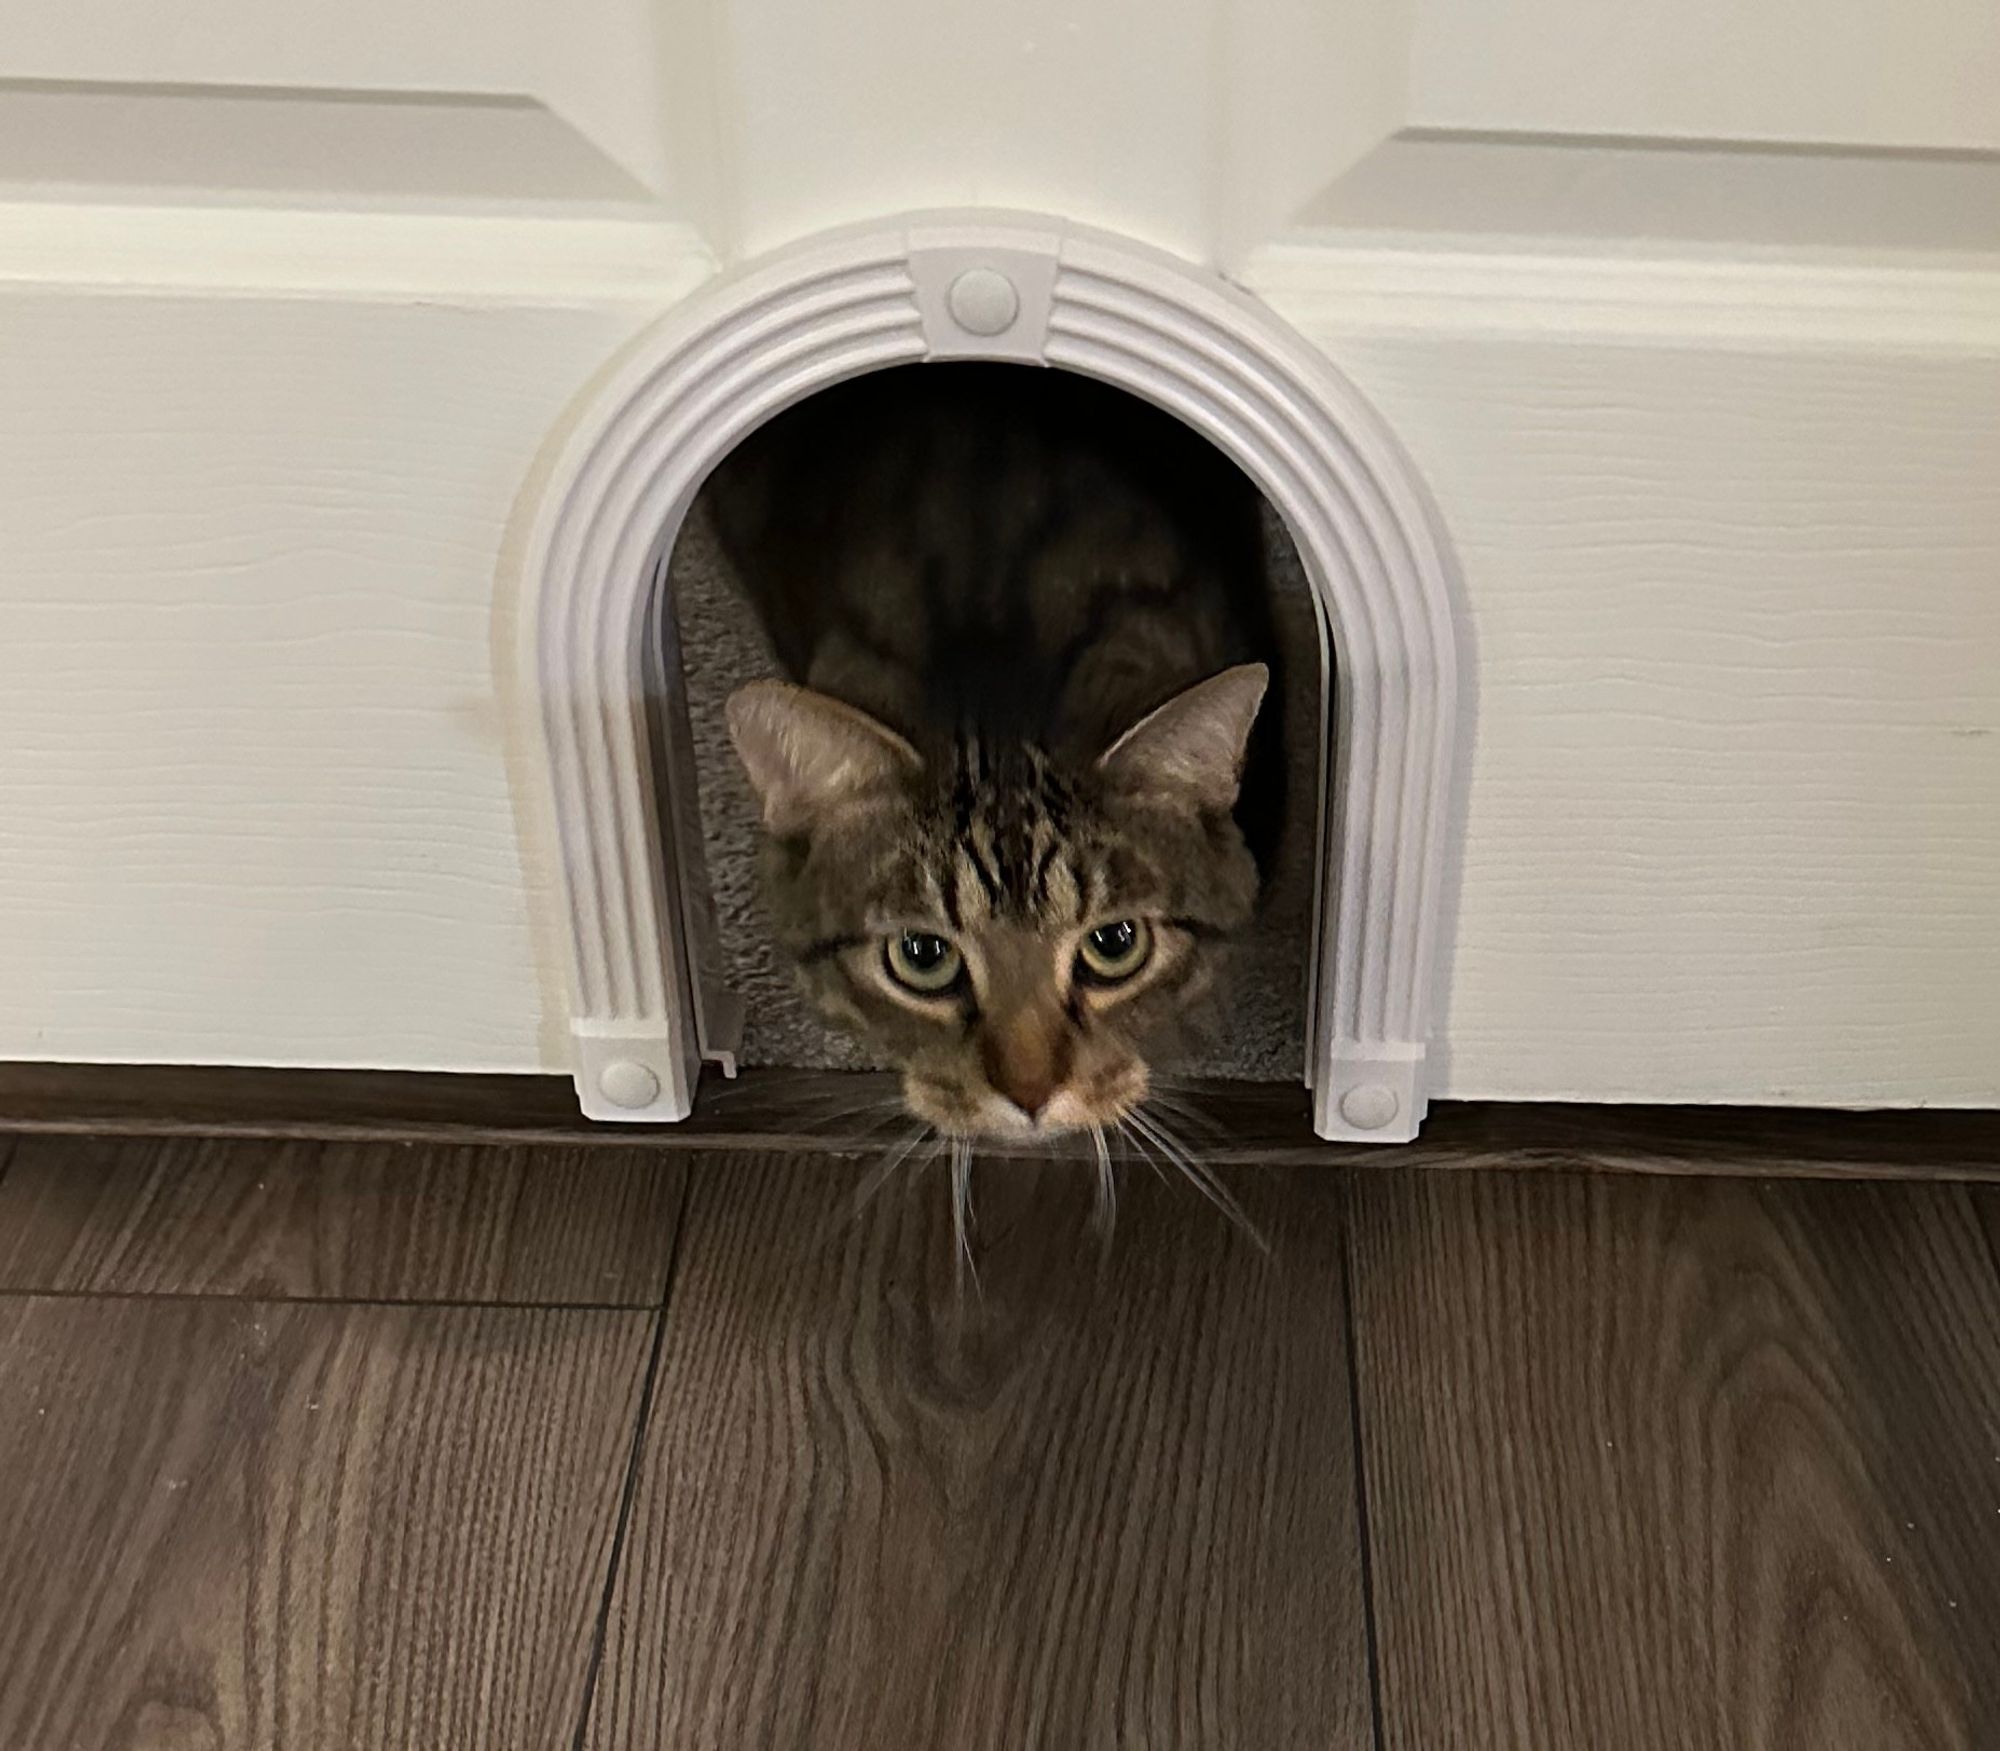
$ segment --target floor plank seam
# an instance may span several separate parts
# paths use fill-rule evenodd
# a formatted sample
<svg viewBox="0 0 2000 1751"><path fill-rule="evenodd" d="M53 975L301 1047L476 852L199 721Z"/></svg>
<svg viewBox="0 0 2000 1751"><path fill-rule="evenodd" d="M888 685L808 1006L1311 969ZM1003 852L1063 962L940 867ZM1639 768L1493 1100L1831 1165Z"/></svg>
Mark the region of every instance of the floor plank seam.
<svg viewBox="0 0 2000 1751"><path fill-rule="evenodd" d="M643 1382L597 1618L585 1672L572 1751L584 1751L601 1670L616 1585L625 1550L664 1349L674 1287L693 1202L695 1175L685 1175L672 1243L661 1281L651 1353Z"/></svg>
<svg viewBox="0 0 2000 1751"><path fill-rule="evenodd" d="M1374 1751L1386 1751L1386 1728L1380 1673L1372 1537L1369 1508L1353 1272L1351 1178L1343 1183L1339 1202L1341 1229L1341 1288L1343 1304L1343 1332L1347 1366L1357 1542Z"/></svg>

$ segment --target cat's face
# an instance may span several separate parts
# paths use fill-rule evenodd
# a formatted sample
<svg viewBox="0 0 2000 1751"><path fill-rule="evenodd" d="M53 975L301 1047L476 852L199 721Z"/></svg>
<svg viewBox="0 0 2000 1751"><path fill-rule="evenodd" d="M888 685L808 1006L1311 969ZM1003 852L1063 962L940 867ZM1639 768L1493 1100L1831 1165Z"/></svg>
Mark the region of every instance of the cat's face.
<svg viewBox="0 0 2000 1751"><path fill-rule="evenodd" d="M1223 672L1165 704L1094 761L1065 765L1032 748L960 741L926 761L902 738L852 708L785 682L755 682L730 700L730 728L770 828L769 891L779 934L820 1008L900 1069L910 1112L953 1135L1015 1136L1116 1125L1148 1092L1146 1048L1206 984L1216 939L1246 922L1256 893L1256 871L1231 814L1246 739L1267 679L1255 665Z"/></svg>

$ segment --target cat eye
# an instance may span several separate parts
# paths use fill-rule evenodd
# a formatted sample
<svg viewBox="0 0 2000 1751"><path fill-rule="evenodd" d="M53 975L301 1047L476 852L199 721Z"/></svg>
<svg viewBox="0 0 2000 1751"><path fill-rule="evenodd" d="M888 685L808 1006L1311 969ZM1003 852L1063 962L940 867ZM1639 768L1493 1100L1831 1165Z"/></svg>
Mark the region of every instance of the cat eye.
<svg viewBox="0 0 2000 1751"><path fill-rule="evenodd" d="M1137 974L1147 964L1152 948L1152 934L1148 925L1138 920L1122 920L1096 927L1085 935L1080 946L1077 961L1077 973L1088 983L1107 985L1122 983Z"/></svg>
<svg viewBox="0 0 2000 1751"><path fill-rule="evenodd" d="M963 969L963 960L959 950L947 939L933 932L905 931L886 940L885 963L892 978L907 989L923 995L940 996L957 984Z"/></svg>

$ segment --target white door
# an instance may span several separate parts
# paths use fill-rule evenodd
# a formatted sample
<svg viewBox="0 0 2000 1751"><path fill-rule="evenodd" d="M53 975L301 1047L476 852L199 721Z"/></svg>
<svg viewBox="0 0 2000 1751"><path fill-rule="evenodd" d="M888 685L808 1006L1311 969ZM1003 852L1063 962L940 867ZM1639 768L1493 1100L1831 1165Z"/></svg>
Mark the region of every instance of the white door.
<svg viewBox="0 0 2000 1751"><path fill-rule="evenodd" d="M729 260L838 221L945 203L1054 210L1224 265L1326 349L1378 402L1428 475L1460 552L1474 640L1474 734L1441 1039L1442 1094L1989 1104L2000 1091L2000 15L1987 0L1329 0L1130 0L986 7L893 0L464 0L273 7L248 0L19 0L0 33L0 1056L566 1069L548 856L519 818L529 720L508 641L515 508L539 447L621 342Z"/></svg>

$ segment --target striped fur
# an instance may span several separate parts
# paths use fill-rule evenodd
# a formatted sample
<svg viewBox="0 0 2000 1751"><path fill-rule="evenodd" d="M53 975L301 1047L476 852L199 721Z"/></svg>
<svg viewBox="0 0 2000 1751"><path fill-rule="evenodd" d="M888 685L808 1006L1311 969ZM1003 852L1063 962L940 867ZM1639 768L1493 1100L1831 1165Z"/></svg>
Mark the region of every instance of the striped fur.
<svg viewBox="0 0 2000 1751"><path fill-rule="evenodd" d="M1216 945L1250 918L1258 872L1237 817L1278 794L1275 712L1265 712L1250 749L1245 809L1230 808L1264 677L1276 651L1263 593L1255 494L1237 471L1174 421L1099 386L1011 367L921 367L829 391L750 439L710 485L718 524L787 676L872 718L864 727L794 686L732 701L732 728L773 827L767 878L779 934L817 1003L903 1071L911 1110L954 1135L1114 1124L1146 1094L1148 1044L1167 1034L1211 976ZM950 1001L913 994L885 966L885 943L911 929L944 937L963 955L967 975ZM1130 984L1106 990L1077 970L1085 932L1127 918L1151 929L1152 958ZM1169 699L1208 701L1177 765L1162 748L1106 753ZM1215 769L1205 790L1186 783L1188 759ZM1240 680L1189 692L1225 670Z"/></svg>

